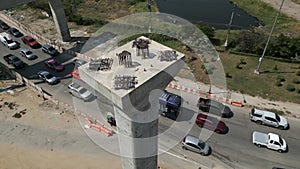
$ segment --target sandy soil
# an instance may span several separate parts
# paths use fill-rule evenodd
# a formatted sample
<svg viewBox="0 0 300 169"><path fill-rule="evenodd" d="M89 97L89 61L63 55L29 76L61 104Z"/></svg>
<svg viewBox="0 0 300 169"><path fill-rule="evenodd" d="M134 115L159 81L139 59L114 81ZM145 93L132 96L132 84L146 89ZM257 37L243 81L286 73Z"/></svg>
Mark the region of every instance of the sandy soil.
<svg viewBox="0 0 300 169"><path fill-rule="evenodd" d="M120 158L112 155L102 150L89 140L80 126L75 116L70 112L56 109L54 104L48 101L44 101L35 93L29 89L25 88L15 90L12 95L6 92L0 93L0 169L68 169L72 168L81 169L107 168L112 169L121 169L121 162Z"/></svg>
<svg viewBox="0 0 300 169"><path fill-rule="evenodd" d="M297 4L291 0L285 0L284 3L284 4L282 8L282 12L289 16L294 18L299 21L300 21L300 4ZM270 5L276 9L278 9L280 7L282 0L260 0Z"/></svg>
<svg viewBox="0 0 300 169"><path fill-rule="evenodd" d="M92 142L78 122L77 116L65 109L57 109L57 106L50 101L40 97L30 89L26 87L22 87L13 90L0 92L0 169L85 169L121 169L121 157L110 154ZM160 165L162 169L175 169L164 161ZM1 84L0 89L8 87ZM96 135L98 132L94 131Z"/></svg>

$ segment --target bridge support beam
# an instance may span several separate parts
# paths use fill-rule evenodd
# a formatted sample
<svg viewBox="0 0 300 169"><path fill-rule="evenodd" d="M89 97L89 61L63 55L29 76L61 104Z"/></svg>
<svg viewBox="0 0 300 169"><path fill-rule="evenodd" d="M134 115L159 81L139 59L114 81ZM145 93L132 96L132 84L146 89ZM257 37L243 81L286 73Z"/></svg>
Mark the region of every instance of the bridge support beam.
<svg viewBox="0 0 300 169"><path fill-rule="evenodd" d="M57 30L61 40L65 42L70 41L71 39L70 33L69 30L67 23L67 20L61 0L49 0L49 4L53 17Z"/></svg>

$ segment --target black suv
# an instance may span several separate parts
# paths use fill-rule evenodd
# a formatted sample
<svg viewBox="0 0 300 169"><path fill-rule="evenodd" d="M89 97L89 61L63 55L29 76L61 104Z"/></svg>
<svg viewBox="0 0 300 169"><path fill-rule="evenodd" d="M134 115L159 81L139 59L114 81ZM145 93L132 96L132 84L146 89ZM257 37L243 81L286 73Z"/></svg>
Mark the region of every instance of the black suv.
<svg viewBox="0 0 300 169"><path fill-rule="evenodd" d="M46 44L42 46L42 51L45 53L47 53L52 56L56 56L59 55L59 52L53 47L50 45Z"/></svg>
<svg viewBox="0 0 300 169"><path fill-rule="evenodd" d="M25 67L25 63L17 57L11 54L7 54L9 55L6 55L3 57L5 61L9 64L13 65L14 67L18 69L18 68L22 68Z"/></svg>
<svg viewBox="0 0 300 169"><path fill-rule="evenodd" d="M16 37L21 37L24 35L17 29L12 27L10 28L9 28L8 32L12 35Z"/></svg>
<svg viewBox="0 0 300 169"><path fill-rule="evenodd" d="M1 27L4 31L5 30L9 29L9 26L4 22L0 20L0 29Z"/></svg>
<svg viewBox="0 0 300 169"><path fill-rule="evenodd" d="M222 103L215 100L210 99L208 98L204 98L200 97L198 101L197 106L200 110L204 112L208 112L214 114L221 115L223 117L232 117L233 115L233 113L230 108Z"/></svg>

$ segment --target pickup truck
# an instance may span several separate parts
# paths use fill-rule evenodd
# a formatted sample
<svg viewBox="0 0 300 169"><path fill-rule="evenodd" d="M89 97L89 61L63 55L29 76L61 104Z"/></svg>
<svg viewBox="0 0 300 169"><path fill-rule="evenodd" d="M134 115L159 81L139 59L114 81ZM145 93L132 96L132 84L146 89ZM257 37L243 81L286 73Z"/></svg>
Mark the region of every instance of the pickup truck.
<svg viewBox="0 0 300 169"><path fill-rule="evenodd" d="M252 135L252 140L253 144L258 146L259 147L266 147L270 149L275 150L279 152L283 152L287 151L287 145L285 140L278 135L273 133L268 133L268 134L256 131L254 131Z"/></svg>
<svg viewBox="0 0 300 169"><path fill-rule="evenodd" d="M287 119L282 116L278 115L275 113L263 110L258 110L260 109L253 108L250 113L249 116L250 120L257 123L258 124L262 124L275 127L281 129L287 129L289 128L289 124L287 120Z"/></svg>

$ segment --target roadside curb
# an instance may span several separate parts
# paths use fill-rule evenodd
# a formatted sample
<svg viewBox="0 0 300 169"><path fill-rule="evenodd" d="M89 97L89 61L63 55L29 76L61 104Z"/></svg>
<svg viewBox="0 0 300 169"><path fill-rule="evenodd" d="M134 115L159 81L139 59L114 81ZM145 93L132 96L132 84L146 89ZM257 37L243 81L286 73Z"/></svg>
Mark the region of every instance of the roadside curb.
<svg viewBox="0 0 300 169"><path fill-rule="evenodd" d="M212 94L205 91L203 91L196 89L191 88L180 85L170 82L167 87L170 88L193 94L208 98L209 98L225 103L233 105L238 107L242 107L244 106L242 102L240 101L233 100L230 98L225 98L221 96L215 95L217 94Z"/></svg>

